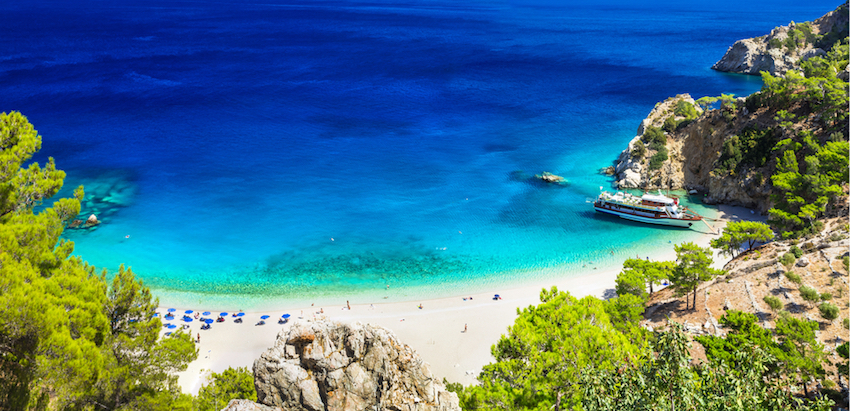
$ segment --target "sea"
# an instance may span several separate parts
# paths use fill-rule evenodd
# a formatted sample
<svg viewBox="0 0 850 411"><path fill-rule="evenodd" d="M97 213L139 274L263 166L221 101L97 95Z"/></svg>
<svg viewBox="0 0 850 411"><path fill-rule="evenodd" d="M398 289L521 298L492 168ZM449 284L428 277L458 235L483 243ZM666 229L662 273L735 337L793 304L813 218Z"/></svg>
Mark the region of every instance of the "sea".
<svg viewBox="0 0 850 411"><path fill-rule="evenodd" d="M167 305L230 309L258 309L281 304L406 301L493 291L584 275L620 265L625 258L658 253L706 232L642 225L595 213L589 201L612 186L612 178L602 174L635 135L637 127L658 101L685 92L692 96L747 95L761 88L761 78L716 72L709 69L737 39L763 35L779 25L815 19L838 6L838 1L633 1L261 0L218 1L150 0L34 1L0 3L0 112L22 111L43 137L38 163L52 157L67 174L61 196L70 196L75 186L85 186L81 218L94 214L102 223L91 229L68 229L63 236L75 243L75 254L112 276L124 263ZM565 177L564 185L541 184L533 175L546 171ZM695 196L683 200L708 217L717 213Z"/></svg>

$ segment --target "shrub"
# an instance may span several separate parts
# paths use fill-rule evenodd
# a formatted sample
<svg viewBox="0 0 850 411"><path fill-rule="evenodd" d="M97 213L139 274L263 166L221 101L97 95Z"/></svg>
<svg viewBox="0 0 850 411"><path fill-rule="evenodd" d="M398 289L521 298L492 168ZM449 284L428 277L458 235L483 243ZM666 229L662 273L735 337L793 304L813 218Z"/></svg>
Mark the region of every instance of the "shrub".
<svg viewBox="0 0 850 411"><path fill-rule="evenodd" d="M793 253L794 257L796 258L800 258L803 254L803 250L802 250L798 247L795 245L791 247L790 252Z"/></svg>
<svg viewBox="0 0 850 411"><path fill-rule="evenodd" d="M821 300L824 301L828 301L832 299L832 294L830 293L822 293L820 296Z"/></svg>
<svg viewBox="0 0 850 411"><path fill-rule="evenodd" d="M802 281L801 277L797 274L791 271L787 271L786 273L785 271L785 277L794 283L798 285L802 283Z"/></svg>
<svg viewBox="0 0 850 411"><path fill-rule="evenodd" d="M793 265L796 260L796 258L793 253L787 252L789 253L786 253L781 257L780 262L784 265L789 268Z"/></svg>
<svg viewBox="0 0 850 411"><path fill-rule="evenodd" d="M631 152L632 157L639 159L643 158L643 157L646 153L646 148L644 144L641 140L638 140L634 145L634 147Z"/></svg>
<svg viewBox="0 0 850 411"><path fill-rule="evenodd" d="M683 100L679 100L676 104L673 115L683 117L687 119L692 119L697 118L699 114L696 109L693 105Z"/></svg>
<svg viewBox="0 0 850 411"><path fill-rule="evenodd" d="M820 296L816 290L810 287L806 286L800 286L799 291L803 299L809 302L814 303L820 301Z"/></svg>
<svg viewBox="0 0 850 411"><path fill-rule="evenodd" d="M678 122L673 116L669 116L665 121L662 127L662 129L668 132L671 132L677 129L678 123Z"/></svg>
<svg viewBox="0 0 850 411"><path fill-rule="evenodd" d="M837 318L839 313L839 308L835 305L830 303L824 302L818 307L822 317L830 321L831 321Z"/></svg>
<svg viewBox="0 0 850 411"><path fill-rule="evenodd" d="M771 295L764 296L764 300L772 310L776 311L780 309L782 306L782 304L779 298Z"/></svg>
<svg viewBox="0 0 850 411"><path fill-rule="evenodd" d="M772 38L774 39L769 40L768 45L769 48L781 48L782 46L782 41L776 38Z"/></svg>
<svg viewBox="0 0 850 411"><path fill-rule="evenodd" d="M844 256L842 259L845 270L848 270L848 267L850 267L850 256Z"/></svg>
<svg viewBox="0 0 850 411"><path fill-rule="evenodd" d="M850 318L845 318L842 320L842 324L845 329L850 329Z"/></svg>
<svg viewBox="0 0 850 411"><path fill-rule="evenodd" d="M660 169L664 161L668 160L668 152L665 146L660 148L650 159L649 170L655 170Z"/></svg>
<svg viewBox="0 0 850 411"><path fill-rule="evenodd" d="M666 143L666 138L662 130L656 127L650 126L646 128L641 139L644 143L650 144L651 147L653 143Z"/></svg>

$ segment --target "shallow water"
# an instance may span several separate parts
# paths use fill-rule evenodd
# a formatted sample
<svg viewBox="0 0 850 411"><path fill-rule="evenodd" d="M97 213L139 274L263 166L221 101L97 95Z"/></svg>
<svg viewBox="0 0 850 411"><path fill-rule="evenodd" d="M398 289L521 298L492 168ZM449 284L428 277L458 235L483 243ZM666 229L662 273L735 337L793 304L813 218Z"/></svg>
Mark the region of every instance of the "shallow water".
<svg viewBox="0 0 850 411"><path fill-rule="evenodd" d="M759 78L718 73L708 69L736 39L764 34L777 24L814 19L835 7L830 2L808 2L804 7L789 2L623 5L612 2L589 5L530 2L500 3L316 1L306 2L103 2L94 2L84 13L74 5L4 4L0 17L9 41L0 42L1 111L18 110L26 114L45 139L38 161L51 155L67 173L65 196L79 183L87 187L83 216L95 213L105 222L94 230L66 232L86 261L113 271L126 262L168 304L251 308L268 300L333 301L377 298L391 284L394 300L445 296L579 273L588 262L612 266L628 257L694 238L694 231L647 226L595 214L587 201L612 182L597 170L611 164L656 102L685 91L695 96L751 93L762 85ZM546 170L568 178L565 186L540 185L531 176Z"/></svg>

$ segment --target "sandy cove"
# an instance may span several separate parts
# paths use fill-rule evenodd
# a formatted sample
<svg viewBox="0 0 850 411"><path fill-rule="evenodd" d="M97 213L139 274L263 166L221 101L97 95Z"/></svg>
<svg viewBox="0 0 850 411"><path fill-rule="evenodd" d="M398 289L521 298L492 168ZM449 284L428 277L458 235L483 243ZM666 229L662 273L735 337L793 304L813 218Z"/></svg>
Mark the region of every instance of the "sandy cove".
<svg viewBox="0 0 850 411"><path fill-rule="evenodd" d="M620 269L589 272L581 276L530 284L526 287L506 289L499 292L502 299L494 301L492 293L467 295L418 301L351 305L350 311L342 300L340 305L319 307L285 307L272 311L246 313L241 324L235 323L230 315L224 323L214 323L210 330L201 330L197 320L190 323L189 330L194 339L200 334L198 359L190 364L187 370L178 374L180 384L184 392L196 394L211 372L221 372L229 367L252 367L254 360L274 344L277 334L294 322L307 320L320 316L339 322L361 322L384 326L394 332L401 341L415 349L430 366L434 377L467 385L476 383L476 377L483 367L494 360L489 350L514 322L518 309L538 304L540 291L553 285L579 298L590 295L602 298L612 295L616 277ZM764 219L745 208L721 206L719 219L713 226L719 232L727 221ZM648 256L655 261L676 259L672 243L668 248ZM702 247L707 247L710 240L717 236L707 232L695 242ZM729 259L715 253L715 267L721 268ZM276 322L283 313L292 314L288 324L280 325ZM263 314L271 315L264 325L255 325ZM179 324L180 314L172 323ZM215 318L219 312L214 312L211 317Z"/></svg>

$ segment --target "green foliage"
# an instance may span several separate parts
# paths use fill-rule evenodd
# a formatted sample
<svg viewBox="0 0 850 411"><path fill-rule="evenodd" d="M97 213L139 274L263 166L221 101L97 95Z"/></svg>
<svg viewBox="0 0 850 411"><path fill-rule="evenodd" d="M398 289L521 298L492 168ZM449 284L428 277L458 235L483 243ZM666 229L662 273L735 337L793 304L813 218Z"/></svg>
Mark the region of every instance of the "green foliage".
<svg viewBox="0 0 850 411"><path fill-rule="evenodd" d="M712 254L709 248L702 248L691 242L674 246L677 256L677 264L672 271L670 275L673 290L679 295L686 295L692 292L694 299L693 306L695 310L696 298L696 290L698 285L702 282L707 281L716 276L723 273L710 267L713 262ZM686 298L686 310L689 302Z"/></svg>
<svg viewBox="0 0 850 411"><path fill-rule="evenodd" d="M635 296L644 301L648 300L648 295L646 289L646 281L642 270L631 269L627 269L620 272L617 277L615 289L618 296L622 296L628 294Z"/></svg>
<svg viewBox="0 0 850 411"><path fill-rule="evenodd" d="M797 274L791 271L786 271L784 274L786 278L796 284L802 284L802 279L799 274ZM783 265L785 262L785 257L790 255L792 259L794 258L793 257L790 253L786 253L783 257ZM791 263L793 264L793 259Z"/></svg>
<svg viewBox="0 0 850 411"><path fill-rule="evenodd" d="M777 297L770 295L765 295L764 300L773 311L777 311L782 308L782 304L780 299Z"/></svg>
<svg viewBox="0 0 850 411"><path fill-rule="evenodd" d="M666 146L666 137L661 129L656 127L650 126L645 129L644 133L641 138L644 143L648 144L651 149L656 150L661 146Z"/></svg>
<svg viewBox="0 0 850 411"><path fill-rule="evenodd" d="M633 148L631 152L632 157L639 159L643 158L643 157L646 153L646 148L644 144L641 140L637 140L635 143Z"/></svg>
<svg viewBox="0 0 850 411"><path fill-rule="evenodd" d="M786 252L780 259L781 263L788 268L789 268L793 265L796 260L796 258L793 253L790 252ZM785 276L789 276L788 272ZM794 281L791 277L788 278L793 280Z"/></svg>
<svg viewBox="0 0 850 411"><path fill-rule="evenodd" d="M821 301L827 301L831 300L833 296L832 295L831 293L822 293L820 296Z"/></svg>
<svg viewBox="0 0 850 411"><path fill-rule="evenodd" d="M785 374L790 377L796 377L802 384L807 396L808 392L805 382L814 377L820 377L824 376L823 362L826 358L822 347L815 337L815 332L819 327L817 322L798 319L786 314L780 316L776 323L776 331L783 354L781 358Z"/></svg>
<svg viewBox="0 0 850 411"><path fill-rule="evenodd" d="M712 240L710 244L714 248L721 250L721 253L734 256L743 244L747 244L747 251L751 250L753 245L757 242L766 242L772 239L774 235L769 226L763 223L752 221L740 221L736 222L729 222L724 228L720 237Z"/></svg>
<svg viewBox="0 0 850 411"><path fill-rule="evenodd" d="M844 318L842 321L842 326L846 329L850 329L850 318Z"/></svg>
<svg viewBox="0 0 850 411"><path fill-rule="evenodd" d="M818 292L813 288L806 286L800 286L799 291L803 299L808 302L813 303L820 301L820 296Z"/></svg>
<svg viewBox="0 0 850 411"><path fill-rule="evenodd" d="M778 134L772 129L760 129L752 127L747 127L741 131L739 135L729 137L723 144L721 155L717 162L715 168L719 173L740 172L746 167L763 167L772 157L772 150L777 143Z"/></svg>
<svg viewBox="0 0 850 411"><path fill-rule="evenodd" d="M800 258L804 254L802 249L801 249L795 245L794 245L790 248L789 252L793 254L795 258Z"/></svg>
<svg viewBox="0 0 850 411"><path fill-rule="evenodd" d="M774 38L773 38L768 41L768 48L781 48L783 47L783 43L780 39Z"/></svg>
<svg viewBox="0 0 850 411"><path fill-rule="evenodd" d="M753 314L730 309L720 318L720 323L730 329L725 338L713 336L699 336L694 339L704 346L707 357L711 360L717 362L730 362L734 360L736 354L753 346L758 346L774 357L781 357L782 353L779 346L774 339L770 331L758 325L758 318ZM777 373L779 364L776 360L770 360L765 363L767 373Z"/></svg>
<svg viewBox="0 0 850 411"><path fill-rule="evenodd" d="M809 404L802 404L787 395L778 381L762 379L762 372L773 359L771 355L758 346L749 345L742 347L730 360L694 366L690 364L688 338L681 325L671 322L671 331L657 333L650 353L646 353L643 361L622 363L616 371L587 367L583 370L578 384L582 387L582 409L588 411L623 409L628 410L712 410L763 411L781 409L817 410L824 411L829 410L832 403L829 399L818 400Z"/></svg>
<svg viewBox="0 0 850 411"><path fill-rule="evenodd" d="M683 117L686 119L691 120L697 118L699 114L695 107L691 104L683 100L679 100L676 104L674 110L674 115L678 117Z"/></svg>
<svg viewBox="0 0 850 411"><path fill-rule="evenodd" d="M580 386L575 384L583 368L590 366L603 370L611 370L618 363L628 358L636 357L642 344L639 340L630 339L615 328L605 309L604 302L593 297L586 297L580 300L554 288L541 291L541 304L523 309L513 325L491 350L496 362L485 366L479 378L482 385L471 387L464 393L462 401L467 407L489 409L567 409L580 404L582 397Z"/></svg>
<svg viewBox="0 0 850 411"><path fill-rule="evenodd" d="M822 317L830 321L834 320L838 318L839 312L839 308L837 305L826 302L822 302L818 307Z"/></svg>
<svg viewBox="0 0 850 411"><path fill-rule="evenodd" d="M257 401L257 396L255 388L253 375L247 368L243 367L235 368L229 367L221 373L213 373L208 378L207 383L201 387L195 402L197 411L217 411L225 408L231 399L247 399L253 401ZM462 391L460 384L457 384L449 388Z"/></svg>
<svg viewBox="0 0 850 411"><path fill-rule="evenodd" d="M657 149L659 150L650 158L649 169L654 170L660 169L664 161L668 160L668 150L665 145Z"/></svg>
<svg viewBox="0 0 850 411"><path fill-rule="evenodd" d="M122 268L108 293L104 273L99 275L78 257L72 257L73 243L60 239L65 224L79 214L83 188L76 189L73 198L59 200L35 213L34 208L57 192L62 186L65 173L56 169L51 158L43 169L35 162L21 168L41 146L41 139L23 115L14 112L0 115L0 268L0 404L0 408L17 410L54 408L59 409L190 409L191 399L179 393L172 372L179 369L196 356L194 346L184 334L157 342L161 322L151 318L157 303L150 301L150 292L127 271Z"/></svg>
<svg viewBox="0 0 850 411"><path fill-rule="evenodd" d="M676 130L678 126L679 122L673 116L669 116L664 122L662 126L663 131L671 132Z"/></svg>

